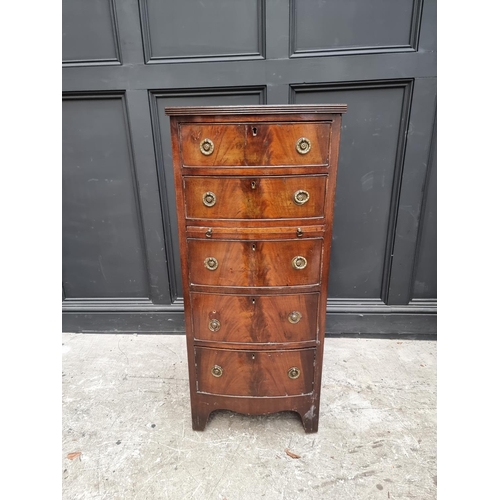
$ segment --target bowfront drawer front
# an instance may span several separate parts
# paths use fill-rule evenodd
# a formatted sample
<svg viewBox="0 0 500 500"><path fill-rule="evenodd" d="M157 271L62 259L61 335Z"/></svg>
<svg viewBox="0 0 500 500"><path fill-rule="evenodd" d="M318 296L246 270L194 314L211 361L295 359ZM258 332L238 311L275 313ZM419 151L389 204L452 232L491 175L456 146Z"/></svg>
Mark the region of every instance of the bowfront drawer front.
<svg viewBox="0 0 500 500"><path fill-rule="evenodd" d="M268 166L291 166L296 165L327 166L329 159L330 137L330 124L322 122L310 122L288 123L278 123L218 124L180 124L180 131L182 162L184 166L189 167L217 166L221 167Z"/></svg>
<svg viewBox="0 0 500 500"><path fill-rule="evenodd" d="M299 240L251 240L247 241L229 240L210 240L188 239L189 281L191 285L201 285L239 287L269 287L303 285L312 285L320 283L323 238L312 238Z"/></svg>
<svg viewBox="0 0 500 500"><path fill-rule="evenodd" d="M299 349L284 351L259 351L227 350L195 347L197 386L197 392L233 396L255 396L262 397L291 396L312 393L313 385L315 349Z"/></svg>
<svg viewBox="0 0 500 500"><path fill-rule="evenodd" d="M317 218L324 217L325 198L327 177L323 176L256 177L200 177L184 177L186 204L186 218L191 219L249 219L308 218Z"/></svg>
<svg viewBox="0 0 500 500"><path fill-rule="evenodd" d="M231 295L196 293L191 293L191 304L194 335L195 339L221 342L264 343L296 342L316 339L319 294L315 293L303 294L267 296Z"/></svg>

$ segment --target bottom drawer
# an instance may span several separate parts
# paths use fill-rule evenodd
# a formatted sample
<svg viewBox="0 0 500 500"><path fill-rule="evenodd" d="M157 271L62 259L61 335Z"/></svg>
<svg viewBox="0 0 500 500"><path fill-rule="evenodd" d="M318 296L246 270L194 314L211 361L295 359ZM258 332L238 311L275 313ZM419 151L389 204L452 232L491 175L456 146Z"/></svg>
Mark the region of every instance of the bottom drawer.
<svg viewBox="0 0 500 500"><path fill-rule="evenodd" d="M313 388L315 348L274 351L257 351L216 349L196 347L195 352L197 383L197 392L234 396L252 396L259 397L301 395L311 393Z"/></svg>

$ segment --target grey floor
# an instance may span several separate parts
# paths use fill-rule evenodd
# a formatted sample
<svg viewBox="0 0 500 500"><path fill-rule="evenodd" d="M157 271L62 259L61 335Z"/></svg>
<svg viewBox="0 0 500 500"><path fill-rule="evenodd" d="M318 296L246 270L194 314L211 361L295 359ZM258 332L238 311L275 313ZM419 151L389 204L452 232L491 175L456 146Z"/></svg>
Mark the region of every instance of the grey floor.
<svg viewBox="0 0 500 500"><path fill-rule="evenodd" d="M62 490L64 499L198 499L241 500L262 498L275 500L324 499L436 499L436 343L431 341L344 339L326 339L319 429L317 434L305 434L298 417L293 413L248 417L226 412L214 413L203 433L191 431L185 340L183 336L95 334L63 334L63 389ZM286 454L287 449L301 458L293 458Z"/></svg>

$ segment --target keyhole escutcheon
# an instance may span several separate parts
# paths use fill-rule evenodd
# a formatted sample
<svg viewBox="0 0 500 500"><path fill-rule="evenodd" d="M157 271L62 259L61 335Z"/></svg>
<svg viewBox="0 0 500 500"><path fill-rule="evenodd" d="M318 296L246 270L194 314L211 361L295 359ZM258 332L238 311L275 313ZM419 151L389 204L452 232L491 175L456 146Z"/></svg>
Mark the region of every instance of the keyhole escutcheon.
<svg viewBox="0 0 500 500"><path fill-rule="evenodd" d="M252 127L252 135L255 137L257 134L257 129L256 127Z"/></svg>

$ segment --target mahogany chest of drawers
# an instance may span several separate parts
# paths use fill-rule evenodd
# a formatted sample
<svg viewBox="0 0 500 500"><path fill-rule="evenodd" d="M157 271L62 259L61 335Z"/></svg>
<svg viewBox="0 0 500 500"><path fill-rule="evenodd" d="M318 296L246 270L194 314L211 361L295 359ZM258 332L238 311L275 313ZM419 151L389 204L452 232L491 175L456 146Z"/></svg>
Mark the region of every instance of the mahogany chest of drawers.
<svg viewBox="0 0 500 500"><path fill-rule="evenodd" d="M174 107L164 109L170 118L182 271L193 430L204 430L211 411L225 409L246 414L265 414L287 410L299 413L306 432L316 432L318 425L325 319L337 166L342 113L346 111L346 105L284 105L276 106Z"/></svg>

